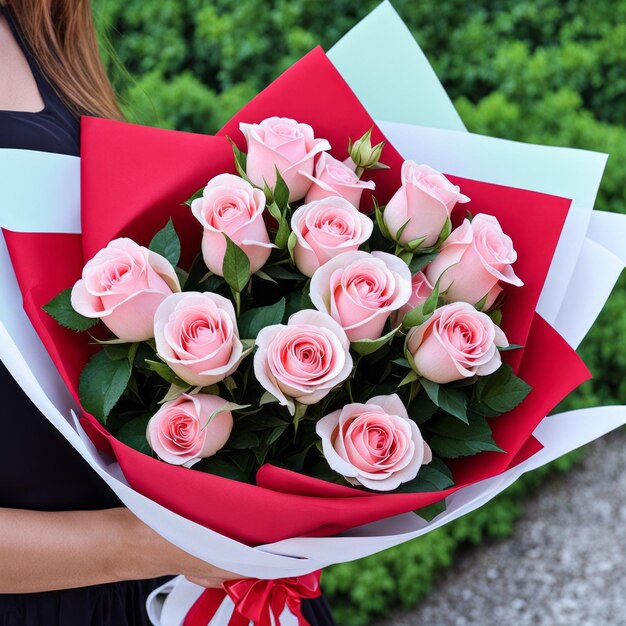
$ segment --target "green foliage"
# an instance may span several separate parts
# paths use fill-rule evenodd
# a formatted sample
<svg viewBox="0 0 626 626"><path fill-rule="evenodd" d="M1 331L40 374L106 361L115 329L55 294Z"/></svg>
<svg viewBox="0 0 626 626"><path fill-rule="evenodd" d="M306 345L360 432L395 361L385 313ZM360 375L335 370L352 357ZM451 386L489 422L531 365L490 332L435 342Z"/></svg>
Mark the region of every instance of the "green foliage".
<svg viewBox="0 0 626 626"><path fill-rule="evenodd" d="M75 311L71 304L71 295L72 289L66 289L56 296L47 304L42 308L61 325L71 330L80 332L85 331L97 324L100 319L94 318L88 318L81 315Z"/></svg>
<svg viewBox="0 0 626 626"><path fill-rule="evenodd" d="M104 423L112 409L117 403L126 389L131 373L131 363L126 356L119 358L106 348L93 355L81 373L79 391L81 403L85 410ZM129 346L124 346L127 352Z"/></svg>
<svg viewBox="0 0 626 626"><path fill-rule="evenodd" d="M250 309L241 315L238 322L241 337L247 339L255 339L260 331L265 327L281 323L284 316L286 303L283 297L278 302L272 305Z"/></svg>
<svg viewBox="0 0 626 626"><path fill-rule="evenodd" d="M598 208L626 212L626 0L505 0L468 2L461 0L392 0L428 56L470 131L523 141L597 150L611 154L597 203ZM255 0L93 0L101 33L107 32L122 64L109 54L107 64L130 121L198 132L214 132L273 78L318 43L327 48L378 4L378 0L270 0L262 5ZM359 626L393 606L410 607L428 592L438 571L451 564L458 545L507 534L520 508L520 498L546 476L547 469L526 476L489 505L423 538L361 561L332 567L325 575L325 589L331 597L340 625ZM624 276L580 351L595 377L558 407L563 410L602 403L623 403L626 395L626 280ZM571 455L551 466L566 470L576 456ZM288 312L300 304L300 296L287 303ZM236 473L236 468L221 468L224 475ZM133 78L120 68L125 64Z"/></svg>
<svg viewBox="0 0 626 626"><path fill-rule="evenodd" d="M164 257L175 267L180 259L181 249L181 244L171 219L170 217L165 227L156 233L149 245L150 250Z"/></svg>

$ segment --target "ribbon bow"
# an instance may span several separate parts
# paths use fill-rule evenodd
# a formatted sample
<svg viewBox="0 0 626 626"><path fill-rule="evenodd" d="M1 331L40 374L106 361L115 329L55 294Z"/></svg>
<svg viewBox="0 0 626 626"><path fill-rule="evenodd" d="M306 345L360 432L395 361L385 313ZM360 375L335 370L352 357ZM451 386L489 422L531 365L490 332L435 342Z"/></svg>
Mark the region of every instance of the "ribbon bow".
<svg viewBox="0 0 626 626"><path fill-rule="evenodd" d="M286 606L298 620L298 626L310 626L302 614L302 600L321 596L320 581L321 570L304 576L269 580L249 578L235 580L224 583L221 588L206 589L187 613L183 626L207 626L216 613L226 596L230 597L235 607L227 626L249 626L250 621L256 626L272 626L272 614L275 626L280 626L280 616Z"/></svg>

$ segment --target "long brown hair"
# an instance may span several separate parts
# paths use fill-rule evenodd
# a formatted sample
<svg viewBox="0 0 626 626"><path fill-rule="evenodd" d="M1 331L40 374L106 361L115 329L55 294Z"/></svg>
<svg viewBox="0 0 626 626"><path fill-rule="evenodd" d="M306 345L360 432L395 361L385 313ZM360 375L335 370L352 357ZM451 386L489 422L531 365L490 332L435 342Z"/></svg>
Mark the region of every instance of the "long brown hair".
<svg viewBox="0 0 626 626"><path fill-rule="evenodd" d="M50 81L60 97L76 115L86 114L115 119L123 117L99 53L98 42L89 0L5 0L27 43L45 75Z"/></svg>

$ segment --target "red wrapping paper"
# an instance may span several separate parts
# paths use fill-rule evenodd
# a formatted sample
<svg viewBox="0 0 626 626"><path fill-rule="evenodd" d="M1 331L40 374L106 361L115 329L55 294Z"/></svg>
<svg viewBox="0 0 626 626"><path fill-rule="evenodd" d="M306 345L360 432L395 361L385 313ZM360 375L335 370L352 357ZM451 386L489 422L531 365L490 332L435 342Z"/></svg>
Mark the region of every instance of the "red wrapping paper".
<svg viewBox="0 0 626 626"><path fill-rule="evenodd" d="M536 451L539 443L531 437L535 426L560 400L590 375L576 354L534 311L571 201L534 192L450 177L473 200L453 217L458 224L467 210L495 215L514 242L520 258L515 267L525 286L510 292L503 308L503 327L510 341L526 347L506 356L534 390L515 411L492 420L495 440L506 453L483 453L453 463L455 487L444 492L407 494L377 494L339 486L267 465L259 470L256 487L164 463L131 449L112 437L90 414L81 421L96 445L115 456L132 488L181 515L252 546L302 535L329 535L382 518L420 508L437 501L461 487L506 470ZM318 137L328 138L338 159L347 157L347 137L357 138L375 124L321 50L316 49L287 71L232 119L216 137L162 130L91 118L83 120L81 172L83 236L4 232L29 317L69 388L76 397L80 371L93 350L88 337L62 329L40 307L79 278L84 263L117 236L128 236L145 245L172 214L184 247L183 264L199 249L201 229L182 202L217 173L233 171L232 155L225 134L245 149L238 122L256 122L273 115L293 118L312 125ZM400 185L401 156L388 144L382 158L392 168L375 172L376 198L383 204ZM376 142L385 138L375 126L371 139Z"/></svg>

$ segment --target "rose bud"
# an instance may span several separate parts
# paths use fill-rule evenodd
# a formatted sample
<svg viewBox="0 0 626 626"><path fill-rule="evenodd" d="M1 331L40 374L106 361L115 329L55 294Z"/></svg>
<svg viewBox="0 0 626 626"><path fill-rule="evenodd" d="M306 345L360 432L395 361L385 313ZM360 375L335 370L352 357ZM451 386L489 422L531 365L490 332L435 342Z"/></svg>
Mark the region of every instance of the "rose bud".
<svg viewBox="0 0 626 626"><path fill-rule="evenodd" d="M344 252L324 264L313 275L310 286L310 298L317 309L331 315L344 329L351 342L366 339L378 339L381 335L387 318L407 303L411 295L411 274L407 265L400 258L387 253L376 251L371 254L363 251Z"/></svg>
<svg viewBox="0 0 626 626"><path fill-rule="evenodd" d="M359 171L375 167L379 162L385 142L384 141L372 146L371 141L371 135L372 129L370 128L364 135L349 146L350 158Z"/></svg>
<svg viewBox="0 0 626 626"><path fill-rule="evenodd" d="M503 331L484 313L478 311L470 304L460 302L442 306L425 322L409 331L406 341L406 347L414 368L417 374L435 383L443 384L476 376L486 376L496 371L501 366L500 348L508 347L508 341Z"/></svg>
<svg viewBox="0 0 626 626"><path fill-rule="evenodd" d="M469 201L468 197L460 193L460 188L452 183L442 174L426 165L419 165L412 161L405 161L401 172L402 186L394 195L384 209L383 217L385 225L392 239L405 246L420 239L425 238L419 247L426 248L436 245L441 233L449 222L451 212L457 202L464 203ZM397 236L404 225L401 235Z"/></svg>
<svg viewBox="0 0 626 626"><path fill-rule="evenodd" d="M221 381L234 372L243 357L243 347L239 337L234 308L231 301L215 293L184 292L172 295L163 301L155 313L154 332L157 354L174 372L180 378L191 385L207 386Z"/></svg>
<svg viewBox="0 0 626 626"><path fill-rule="evenodd" d="M173 266L164 257L137 244L129 238L121 238L112 241L95 255L84 267L81 278L74 286L71 293L71 305L78 313L89 318L100 318L104 323L119 339L129 342L143 341L153 337L153 320L156 309L166 297L180 290L180 284Z"/></svg>
<svg viewBox="0 0 626 626"><path fill-rule="evenodd" d="M486 298L483 309L489 309L502 291L501 283L522 286L523 282L517 277L511 265L516 261L517 257L511 238L504 234L497 219L491 215L477 214L471 222L467 219L446 239L439 254L427 267L425 271L428 278L433 284L441 277L440 288L447 302L462 301L475 305Z"/></svg>
<svg viewBox="0 0 626 626"><path fill-rule="evenodd" d="M248 182L237 176L229 174L222 174L211 179L205 188L202 197L194 200L191 206L193 214L203 227L202 251L204 260L211 272L223 277L223 261L226 249L225 234L246 253L250 262L250 272L254 273L262 267L270 256L272 246L263 218L266 198L262 191L253 187Z"/></svg>
<svg viewBox="0 0 626 626"><path fill-rule="evenodd" d="M323 151L332 149L329 143L326 139L316 139L312 127L306 124L301 124L290 118L271 117L264 120L259 124L240 123L240 129L247 141L247 155L246 174L256 186L263 188L265 182L272 190L276 183L276 166L289 189L289 202L303 199L312 183L307 177L313 174L315 156Z"/></svg>
<svg viewBox="0 0 626 626"><path fill-rule="evenodd" d="M416 477L421 466L433 460L431 450L424 441L416 423L409 418L406 408L397 394L386 396L376 396L364 404L354 403L323 417L316 425L316 432L321 437L324 455L330 467L343 476L353 485L361 485L377 491L387 491L395 489L401 484L412 480Z"/></svg>
<svg viewBox="0 0 626 626"><path fill-rule="evenodd" d="M303 205L297 209L292 216L291 225L296 238L294 257L298 269L307 276L311 277L318 267L343 252L356 250L372 235L373 221L358 211L350 202L340 197L331 197Z"/></svg>
<svg viewBox="0 0 626 626"><path fill-rule="evenodd" d="M183 394L174 400L165 402L148 423L146 437L149 445L162 460L170 464L190 466L201 459L212 456L226 444L233 426L233 420L231 412L221 409L229 405L227 401L217 396L199 393L194 395Z"/></svg>
<svg viewBox="0 0 626 626"><path fill-rule="evenodd" d="M405 314L424 303L432 293L434 287L430 283L424 273L420 271L413 275L411 281L412 291L408 302L400 309L392 315L392 323L395 327L400 324Z"/></svg>
<svg viewBox="0 0 626 626"><path fill-rule="evenodd" d="M257 351L254 357L254 372L259 383L283 405L288 406L293 414L295 409L294 401L304 404L314 404L326 396L332 388L346 380L351 372L353 363L349 350L349 342L343 329L328 315L312 310L303 310L291 315L287 325L274 325L262 329L256 339Z"/></svg>
<svg viewBox="0 0 626 626"><path fill-rule="evenodd" d="M314 176L304 174L312 183L304 199L307 204L315 201L334 196L339 196L344 198L354 206L359 207L361 196L364 189L374 190L375 186L374 181L361 181L354 171L347 163L338 160L325 152L320 155L316 167Z"/></svg>

